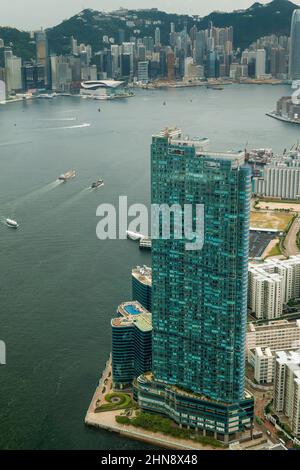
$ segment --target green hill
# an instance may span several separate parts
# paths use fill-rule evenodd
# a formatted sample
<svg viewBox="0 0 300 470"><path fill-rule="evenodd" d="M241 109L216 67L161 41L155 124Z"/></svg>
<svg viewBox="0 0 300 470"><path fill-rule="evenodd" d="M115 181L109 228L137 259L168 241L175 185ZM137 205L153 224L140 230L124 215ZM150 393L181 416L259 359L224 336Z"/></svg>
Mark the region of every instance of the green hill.
<svg viewBox="0 0 300 470"><path fill-rule="evenodd" d="M47 30L51 52L58 53L68 53L70 41L72 35L81 43L91 44L93 51L101 50L104 46L102 39L105 34L114 38L118 43L119 29L124 30L126 42L133 36L137 37L154 36L155 27L160 26L162 43L167 44L169 40L170 24L175 23L176 31L181 31L186 23L189 30L195 23L199 29L205 29L211 20L216 27L234 26L234 46L244 48L260 37L272 34L284 34L289 36L292 13L297 6L288 0L274 0L266 5L256 2L249 8L245 10L238 10L228 13L214 12L203 18L193 17L186 15L169 14L155 9L143 10L126 10L126 19L122 18L125 14L124 12L105 13L90 9L86 9L78 14ZM6 27L0 27L0 38L4 39L6 45L12 42L15 54L27 59L34 56L35 52L34 45L30 39L29 33Z"/></svg>

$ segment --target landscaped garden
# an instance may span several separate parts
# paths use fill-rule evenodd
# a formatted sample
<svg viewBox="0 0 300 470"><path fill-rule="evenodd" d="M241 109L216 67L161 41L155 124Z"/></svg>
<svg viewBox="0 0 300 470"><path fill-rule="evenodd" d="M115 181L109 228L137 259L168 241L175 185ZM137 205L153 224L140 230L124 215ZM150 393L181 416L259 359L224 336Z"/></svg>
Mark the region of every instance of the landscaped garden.
<svg viewBox="0 0 300 470"><path fill-rule="evenodd" d="M135 417L131 418L127 416L116 416L117 423L141 428L155 433L157 432L177 438L182 439L188 439L201 444L204 446L208 445L214 447L223 447L222 443L211 437L207 436L202 436L195 431L181 428L171 420L160 415L142 412L138 412Z"/></svg>
<svg viewBox="0 0 300 470"><path fill-rule="evenodd" d="M95 412L95 413L107 411L118 410L130 408L134 406L134 404L130 395L124 393L120 393L114 392L105 395L105 399L106 403L96 407Z"/></svg>

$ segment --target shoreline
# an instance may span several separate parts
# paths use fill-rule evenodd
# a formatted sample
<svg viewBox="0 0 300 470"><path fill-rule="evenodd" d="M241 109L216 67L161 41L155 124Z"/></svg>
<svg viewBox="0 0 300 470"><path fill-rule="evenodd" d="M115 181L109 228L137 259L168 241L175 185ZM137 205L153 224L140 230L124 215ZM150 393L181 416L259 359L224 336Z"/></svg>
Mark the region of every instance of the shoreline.
<svg viewBox="0 0 300 470"><path fill-rule="evenodd" d="M266 115L274 119L279 120L279 121L288 123L293 124L300 125L300 120L298 121L291 119L283 117L279 115L275 114L275 112L270 112L266 113Z"/></svg>

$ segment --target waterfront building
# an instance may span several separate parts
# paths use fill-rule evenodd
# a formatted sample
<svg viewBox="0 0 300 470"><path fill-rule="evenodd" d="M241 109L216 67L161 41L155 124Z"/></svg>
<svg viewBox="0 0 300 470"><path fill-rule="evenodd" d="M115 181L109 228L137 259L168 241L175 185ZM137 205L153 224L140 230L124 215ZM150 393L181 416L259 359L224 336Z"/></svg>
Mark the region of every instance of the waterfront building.
<svg viewBox="0 0 300 470"><path fill-rule="evenodd" d="M35 35L36 47L36 58L37 64L43 66L44 70L44 82L46 87L49 87L51 85L50 80L50 67L49 60L48 41L46 33L44 30L40 30L42 31L38 31Z"/></svg>
<svg viewBox="0 0 300 470"><path fill-rule="evenodd" d="M276 412L283 413L287 419L292 432L296 437L300 437L300 352L289 352L281 351L276 353L275 369L274 376L274 390L273 394L274 404L274 409Z"/></svg>
<svg viewBox="0 0 300 470"><path fill-rule="evenodd" d="M140 81L144 83L148 83L149 81L149 61L139 61L138 64L138 81Z"/></svg>
<svg viewBox="0 0 300 470"><path fill-rule="evenodd" d="M118 309L118 317L111 320L112 336L112 371L113 385L115 389L123 389L131 388L133 380L142 374L150 370L152 361L151 357L152 353L152 327L151 314L137 301L121 303Z"/></svg>
<svg viewBox="0 0 300 470"><path fill-rule="evenodd" d="M272 162L264 166L263 172L262 176L253 178L253 193L258 196L269 197L273 197L285 199L293 199L291 200L299 199L300 195L300 152L296 151L292 151L284 155L275 157Z"/></svg>
<svg viewBox="0 0 300 470"><path fill-rule="evenodd" d="M100 99L109 99L116 98L123 95L125 92L125 84L123 81L109 80L93 80L91 81L85 81L81 83L81 87L80 94L86 96L93 98Z"/></svg>
<svg viewBox="0 0 300 470"><path fill-rule="evenodd" d="M1 79L1 69L0 71L0 104L3 103L5 103L6 99L6 85L4 81L2 80Z"/></svg>
<svg viewBox="0 0 300 470"><path fill-rule="evenodd" d="M72 76L72 69L68 60L66 56L53 56L53 54L50 58L51 71L52 85L52 90L60 92L71 92Z"/></svg>
<svg viewBox="0 0 300 470"><path fill-rule="evenodd" d="M11 48L6 48L4 51L5 70L6 74L6 81L7 93L18 91L21 91L23 87L22 80L22 59L13 55Z"/></svg>
<svg viewBox="0 0 300 470"><path fill-rule="evenodd" d="M290 79L295 80L300 79L300 52L299 54L300 48L300 9L296 9L293 13L291 25L290 44L290 50L289 71L289 75Z"/></svg>
<svg viewBox="0 0 300 470"><path fill-rule="evenodd" d="M24 89L27 91L31 91L44 90L46 85L45 84L45 70L42 64L27 63L23 65L22 72L23 70Z"/></svg>
<svg viewBox="0 0 300 470"><path fill-rule="evenodd" d="M244 153L229 153L207 152L203 140L184 138L179 130L166 130L152 139L152 203L169 205L204 204L204 248L186 249L187 239L174 239L174 219L171 223L171 238L161 237L152 241L152 286L153 360L152 373L140 376L135 383L135 394L142 409L162 413L169 416L181 425L192 426L225 441L234 439L253 421L253 400L244 388L246 318L247 314L247 272L249 241L250 185L250 169L244 166Z"/></svg>
<svg viewBox="0 0 300 470"><path fill-rule="evenodd" d="M265 76L266 74L266 50L264 49L258 49L256 52L256 78L261 78Z"/></svg>
<svg viewBox="0 0 300 470"><path fill-rule="evenodd" d="M151 312L152 306L152 268L145 266L142 267L138 266L132 270L132 296L133 300L137 300L144 308Z"/></svg>

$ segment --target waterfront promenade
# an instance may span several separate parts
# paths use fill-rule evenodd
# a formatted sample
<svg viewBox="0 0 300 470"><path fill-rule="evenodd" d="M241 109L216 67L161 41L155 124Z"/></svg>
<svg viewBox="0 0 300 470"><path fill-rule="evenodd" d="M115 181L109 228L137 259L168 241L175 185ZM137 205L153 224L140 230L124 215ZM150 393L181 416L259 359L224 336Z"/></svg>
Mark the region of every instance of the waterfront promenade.
<svg viewBox="0 0 300 470"><path fill-rule="evenodd" d="M121 415L123 410L101 412L95 413L96 406L99 406L105 402L105 394L111 390L112 377L111 372L111 356L106 364L106 365L90 404L85 419L85 425L117 433L124 437L144 442L152 445L156 447L160 447L172 449L189 450L225 450L217 448L208 445L204 446L191 440L178 439L161 433L156 433L126 425L123 425L116 422L116 416Z"/></svg>

